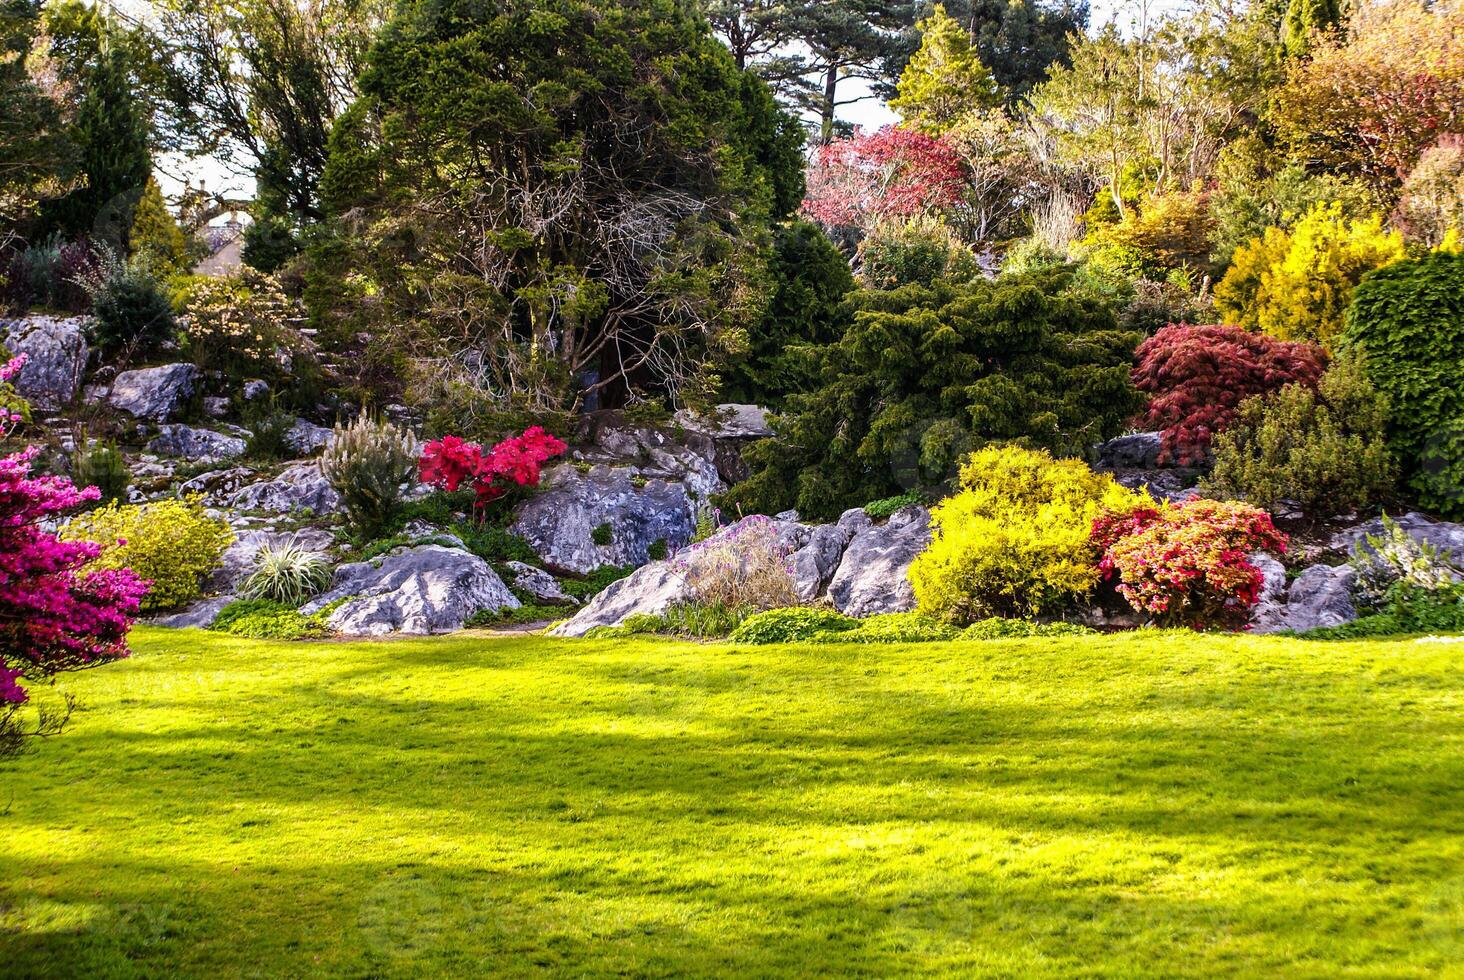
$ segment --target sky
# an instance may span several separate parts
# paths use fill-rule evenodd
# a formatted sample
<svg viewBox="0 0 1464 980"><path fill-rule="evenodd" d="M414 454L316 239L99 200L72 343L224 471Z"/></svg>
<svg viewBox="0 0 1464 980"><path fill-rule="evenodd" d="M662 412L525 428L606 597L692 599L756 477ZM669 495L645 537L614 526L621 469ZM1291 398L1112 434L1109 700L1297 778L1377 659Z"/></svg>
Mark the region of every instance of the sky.
<svg viewBox="0 0 1464 980"><path fill-rule="evenodd" d="M172 156L158 160L160 184L166 196L175 197L182 189L184 180L196 184L199 179L205 180L209 190L244 198L253 197L253 180L249 176L235 173L216 159L187 160ZM869 95L870 84L859 79L842 82L839 98L869 96L840 108L839 118L866 129L875 129L898 120L881 99ZM1116 19L1122 28L1130 23L1142 0L1093 0L1090 26L1096 29ZM1147 0L1151 16L1185 7L1185 0ZM141 0L119 0L118 6L135 11L144 5Z"/></svg>

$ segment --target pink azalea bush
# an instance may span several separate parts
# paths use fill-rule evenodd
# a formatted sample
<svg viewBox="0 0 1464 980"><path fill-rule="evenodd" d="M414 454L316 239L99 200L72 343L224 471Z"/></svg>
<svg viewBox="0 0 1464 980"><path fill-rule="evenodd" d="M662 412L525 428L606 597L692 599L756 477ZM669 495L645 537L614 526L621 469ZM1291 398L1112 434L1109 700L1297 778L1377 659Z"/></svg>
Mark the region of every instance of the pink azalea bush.
<svg viewBox="0 0 1464 980"><path fill-rule="evenodd" d="M422 483L451 492L467 484L476 492L476 507L481 508L498 499L515 487L531 487L539 484L543 463L567 450L567 444L536 425L525 430L521 435L507 438L486 451L482 445L449 435L425 445L418 465Z"/></svg>
<svg viewBox="0 0 1464 980"><path fill-rule="evenodd" d="M1243 503L1197 499L1177 505L1104 515L1095 521L1091 540L1101 553L1100 570L1118 581L1117 589L1136 611L1150 613L1161 623L1207 628L1242 622L1259 597L1264 575L1247 557L1258 550L1285 552L1288 536L1276 529L1268 512Z"/></svg>
<svg viewBox="0 0 1464 980"><path fill-rule="evenodd" d="M0 753L17 751L25 734L16 716L29 697L22 678L42 678L127 657L126 637L149 584L127 569L84 572L83 568L100 554L100 546L90 542L63 542L44 525L100 495L95 487L79 489L63 477L30 475L37 448L32 448L0 458ZM0 368L0 381L9 381L24 362L23 356ZM0 422L0 435L8 434L20 417L12 412Z"/></svg>

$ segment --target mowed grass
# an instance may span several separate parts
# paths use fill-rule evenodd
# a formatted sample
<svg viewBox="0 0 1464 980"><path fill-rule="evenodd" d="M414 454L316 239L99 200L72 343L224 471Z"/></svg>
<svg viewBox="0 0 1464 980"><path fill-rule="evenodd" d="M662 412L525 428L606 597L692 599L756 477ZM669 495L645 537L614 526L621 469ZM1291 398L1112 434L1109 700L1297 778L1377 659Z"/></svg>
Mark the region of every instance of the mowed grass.
<svg viewBox="0 0 1464 980"><path fill-rule="evenodd" d="M1460 975L1464 941L1464 646L1423 642L1321 644L1278 639L1161 634L908 646L736 648L655 640L578 641L472 636L388 642L287 644L139 629L134 660L65 679L86 704L66 734L1 767L0 971L5 977L599 975L1400 976Z"/></svg>

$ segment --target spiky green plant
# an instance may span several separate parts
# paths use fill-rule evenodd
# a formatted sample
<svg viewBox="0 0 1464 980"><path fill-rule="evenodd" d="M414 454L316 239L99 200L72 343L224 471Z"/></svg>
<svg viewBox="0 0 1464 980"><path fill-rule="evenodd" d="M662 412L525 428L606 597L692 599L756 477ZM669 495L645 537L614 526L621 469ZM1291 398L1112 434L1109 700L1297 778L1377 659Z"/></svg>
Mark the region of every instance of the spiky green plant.
<svg viewBox="0 0 1464 980"><path fill-rule="evenodd" d="M341 495L347 518L354 531L363 539L377 536L400 504L403 484L416 472L417 450L413 437L387 420L363 413L348 427L336 426L321 459L321 471L333 488Z"/></svg>
<svg viewBox="0 0 1464 980"><path fill-rule="evenodd" d="M295 538L277 547L266 544L259 551L254 562L253 570L239 590L239 595L244 598L276 601L292 607L297 607L326 589L332 581L332 572L329 562L321 555L301 547Z"/></svg>

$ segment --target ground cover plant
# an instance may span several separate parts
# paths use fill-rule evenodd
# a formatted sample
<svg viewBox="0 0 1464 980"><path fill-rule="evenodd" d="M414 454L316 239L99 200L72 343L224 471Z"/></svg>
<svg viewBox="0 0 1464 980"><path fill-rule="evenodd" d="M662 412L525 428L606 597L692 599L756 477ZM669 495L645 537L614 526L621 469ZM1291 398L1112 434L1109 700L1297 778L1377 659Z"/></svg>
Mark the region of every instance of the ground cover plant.
<svg viewBox="0 0 1464 980"><path fill-rule="evenodd" d="M839 975L990 974L1034 976L1442 975L1459 962L1464 796L1457 648L1421 642L1324 642L1164 632L924 644L768 646L466 637L303 645L139 628L133 658L70 681L86 705L65 735L7 765L6 860L0 872L0 955L9 976L470 975L535 973L786 974L817 967Z"/></svg>

